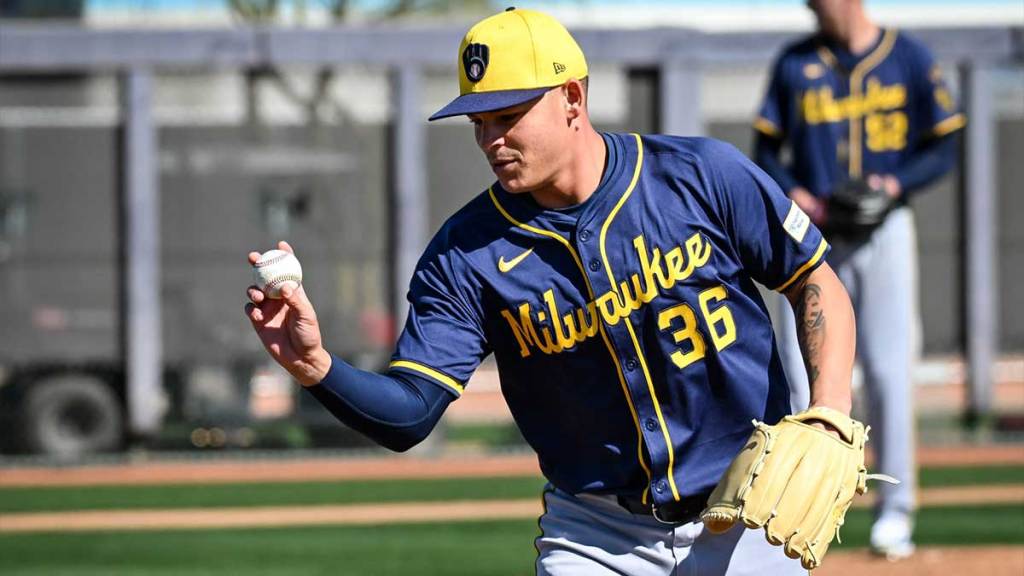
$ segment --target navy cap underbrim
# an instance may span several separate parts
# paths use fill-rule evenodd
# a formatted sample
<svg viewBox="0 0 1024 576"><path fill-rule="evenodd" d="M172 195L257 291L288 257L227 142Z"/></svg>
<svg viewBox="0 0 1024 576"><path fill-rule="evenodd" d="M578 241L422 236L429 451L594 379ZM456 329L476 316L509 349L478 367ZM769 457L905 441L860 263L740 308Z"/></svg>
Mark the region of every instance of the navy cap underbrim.
<svg viewBox="0 0 1024 576"><path fill-rule="evenodd" d="M470 93L458 97L433 115L429 117L429 121L455 116L488 112L519 105L542 96L552 88L549 87L530 89L506 90L490 92Z"/></svg>

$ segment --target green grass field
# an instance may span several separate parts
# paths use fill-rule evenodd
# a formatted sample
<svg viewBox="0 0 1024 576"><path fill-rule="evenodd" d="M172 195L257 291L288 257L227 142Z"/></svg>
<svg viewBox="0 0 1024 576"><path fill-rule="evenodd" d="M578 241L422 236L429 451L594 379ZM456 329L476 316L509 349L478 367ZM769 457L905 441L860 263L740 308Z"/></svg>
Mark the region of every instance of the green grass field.
<svg viewBox="0 0 1024 576"><path fill-rule="evenodd" d="M27 575L122 576L187 575L191 576L260 575L426 575L506 576L533 574L534 549L531 542L538 533L536 521L525 520L497 522L271 529L31 535L0 535L0 573L6 576Z"/></svg>
<svg viewBox="0 0 1024 576"><path fill-rule="evenodd" d="M539 534L535 519L505 521L428 523L351 527L298 527L263 529L141 531L66 533L0 534L0 574L9 575L218 575L403 575L462 575L471 576L533 574L533 539ZM0 489L0 525L4 513L102 509L335 504L466 499L538 498L543 479L530 476L504 478L255 484L10 488ZM926 508L919 512L916 539L922 545L1024 544L1024 504ZM1009 484L1024 482L1024 466L924 469L919 476L923 487ZM871 513L865 509L850 511L837 548L866 547Z"/></svg>

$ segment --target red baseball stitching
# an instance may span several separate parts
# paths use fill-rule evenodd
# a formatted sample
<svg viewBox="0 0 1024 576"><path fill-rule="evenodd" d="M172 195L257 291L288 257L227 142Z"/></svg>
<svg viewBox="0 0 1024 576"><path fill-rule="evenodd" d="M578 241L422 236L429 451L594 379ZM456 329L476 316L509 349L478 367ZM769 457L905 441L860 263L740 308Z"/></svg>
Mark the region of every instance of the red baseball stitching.
<svg viewBox="0 0 1024 576"><path fill-rule="evenodd" d="M289 281L293 281L297 283L297 284L301 283L301 277L293 274L287 275L279 276L270 281L267 282L266 286L269 290L277 287L285 282Z"/></svg>
<svg viewBox="0 0 1024 576"><path fill-rule="evenodd" d="M266 261L260 260L255 264L255 267L259 268L274 264L286 258L292 254L286 253L274 257Z"/></svg>

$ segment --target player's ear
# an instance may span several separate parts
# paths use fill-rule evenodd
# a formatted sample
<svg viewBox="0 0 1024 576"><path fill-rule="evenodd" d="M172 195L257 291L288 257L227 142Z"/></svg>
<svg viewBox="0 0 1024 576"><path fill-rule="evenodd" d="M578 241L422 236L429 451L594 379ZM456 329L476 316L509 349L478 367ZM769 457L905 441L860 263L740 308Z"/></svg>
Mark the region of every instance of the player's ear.
<svg viewBox="0 0 1024 576"><path fill-rule="evenodd" d="M585 109L586 99L585 89L580 81L576 79L571 79L563 85L562 89L567 115L570 119L574 119L580 116Z"/></svg>

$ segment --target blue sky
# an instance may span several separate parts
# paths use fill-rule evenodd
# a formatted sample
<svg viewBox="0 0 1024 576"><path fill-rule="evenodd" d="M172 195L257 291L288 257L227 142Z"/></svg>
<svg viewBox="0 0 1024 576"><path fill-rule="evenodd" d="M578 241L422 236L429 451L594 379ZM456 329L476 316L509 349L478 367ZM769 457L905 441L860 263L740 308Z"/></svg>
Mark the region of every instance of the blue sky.
<svg viewBox="0 0 1024 576"><path fill-rule="evenodd" d="M713 5L732 4L739 6L790 6L803 5L805 0L556 0L544 2L526 0L520 3L525 6L589 4L609 6L650 5ZM226 7L226 0L85 0L90 10L118 9L147 10L216 9ZM969 5L977 3L970 0L869 0L869 6L904 6ZM1021 0L982 0L987 5L1020 5ZM364 0L355 4L368 7L387 4L384 0ZM312 8L323 5L322 0L306 0L305 5ZM495 1L495 5L516 4L515 0L508 0L504 3ZM282 0L283 7L287 9L293 3L286 0Z"/></svg>

